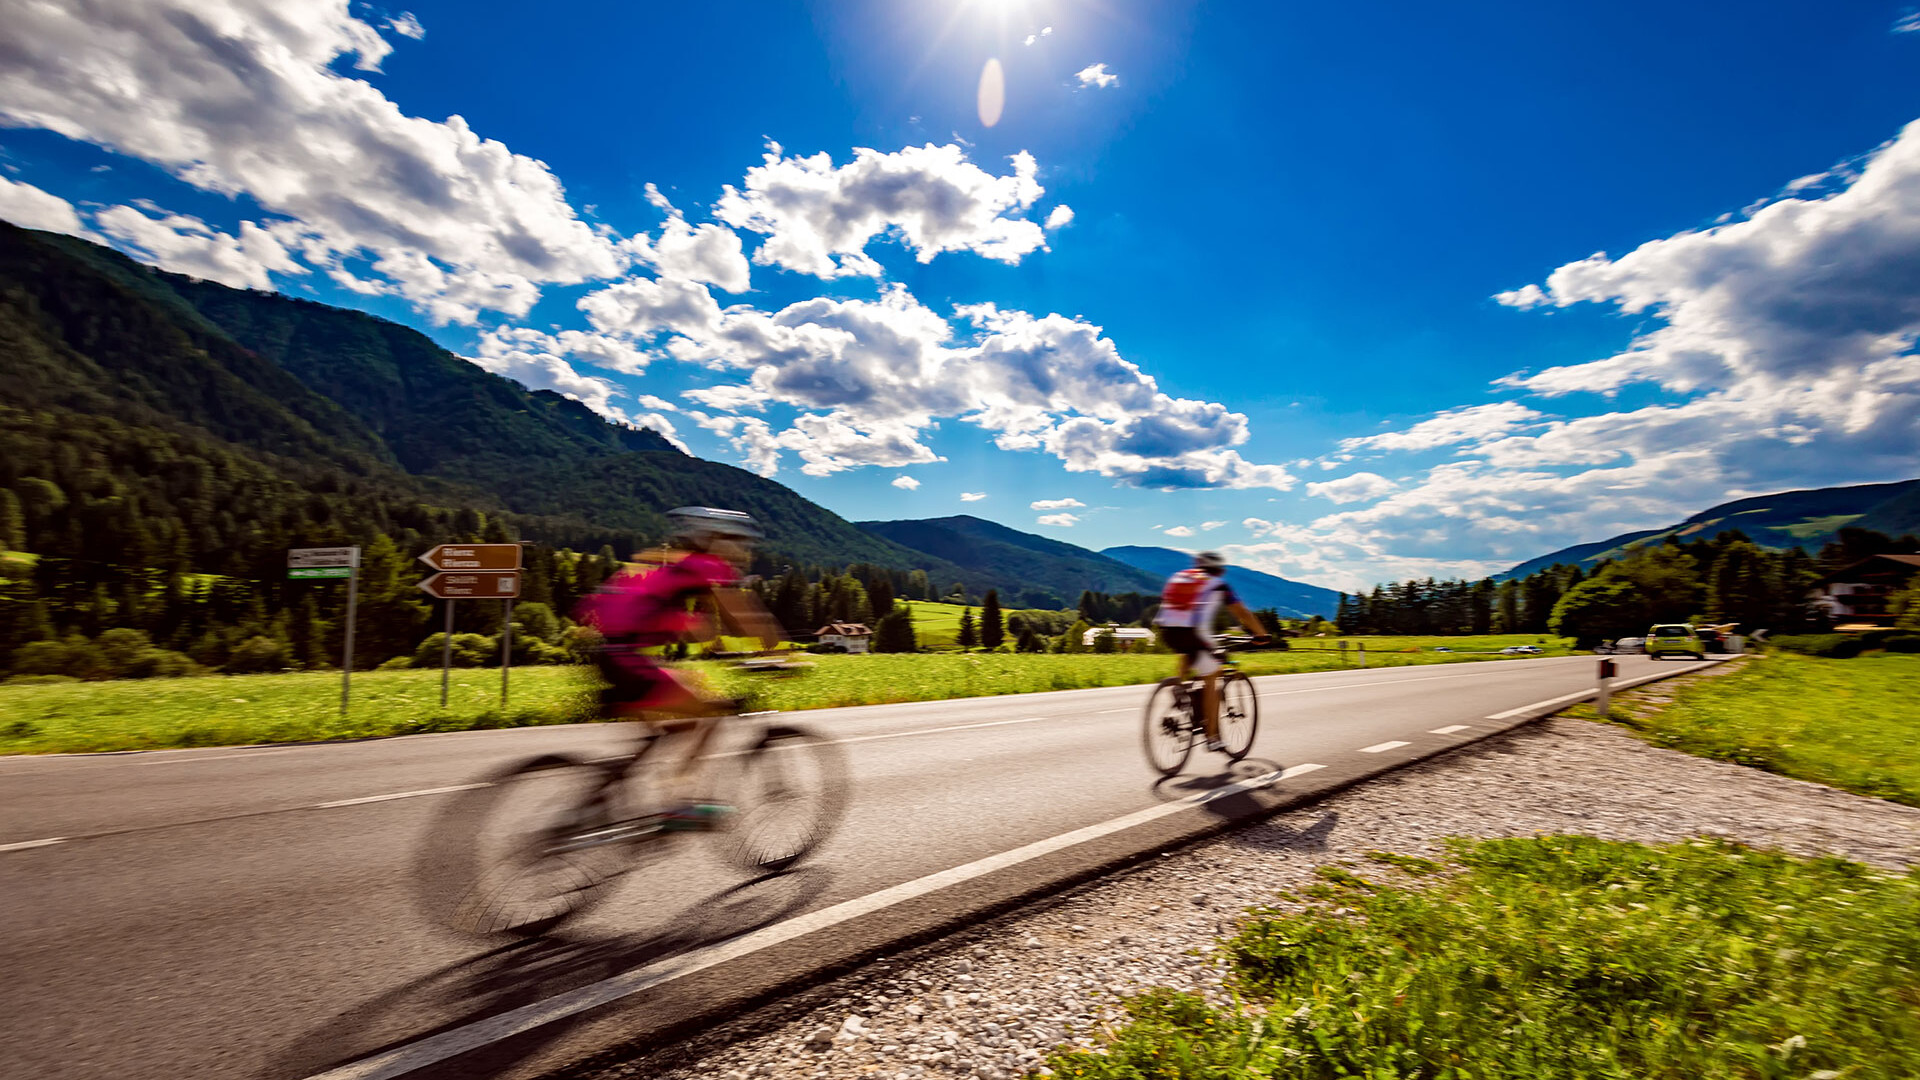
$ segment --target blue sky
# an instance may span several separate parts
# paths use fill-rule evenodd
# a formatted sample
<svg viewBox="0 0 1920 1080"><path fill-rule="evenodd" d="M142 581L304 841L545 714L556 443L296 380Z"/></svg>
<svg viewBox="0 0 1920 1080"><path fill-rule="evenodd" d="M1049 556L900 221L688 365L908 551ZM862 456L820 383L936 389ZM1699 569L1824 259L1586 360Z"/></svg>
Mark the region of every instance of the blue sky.
<svg viewBox="0 0 1920 1080"><path fill-rule="evenodd" d="M1659 524L1740 494L1919 475L1920 128L1920 16L1889 4L1609 5L1602 11L1534 5L1101 4L1010 0L705 5L297 4L266 0L103 0L88 13L39 8L8 20L23 49L0 56L0 217L87 235L182 272L360 307L415 326L488 368L671 433L694 453L759 470L852 519L975 514L1084 545L1218 546L1250 566L1338 588L1416 574L1480 575L1563 545Z"/></svg>

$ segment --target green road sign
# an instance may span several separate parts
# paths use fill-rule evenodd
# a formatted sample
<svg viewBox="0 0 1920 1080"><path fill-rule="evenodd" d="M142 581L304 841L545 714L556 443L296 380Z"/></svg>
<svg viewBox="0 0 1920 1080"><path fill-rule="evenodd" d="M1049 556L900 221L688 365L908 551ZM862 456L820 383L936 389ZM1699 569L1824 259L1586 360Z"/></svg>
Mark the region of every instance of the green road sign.
<svg viewBox="0 0 1920 1080"><path fill-rule="evenodd" d="M308 579L351 579L354 575L354 568L345 566L319 567L295 568L289 569L288 576L291 580Z"/></svg>

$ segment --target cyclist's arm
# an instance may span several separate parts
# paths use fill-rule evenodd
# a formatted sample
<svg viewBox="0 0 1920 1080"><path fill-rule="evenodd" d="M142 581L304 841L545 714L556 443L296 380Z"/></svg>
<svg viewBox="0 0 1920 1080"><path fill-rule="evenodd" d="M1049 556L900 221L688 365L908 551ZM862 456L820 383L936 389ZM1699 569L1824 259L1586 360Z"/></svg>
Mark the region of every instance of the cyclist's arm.
<svg viewBox="0 0 1920 1080"><path fill-rule="evenodd" d="M712 592L716 610L723 625L736 636L756 637L764 650L771 651L778 647L782 638L782 628L755 595L745 590L734 588L715 588Z"/></svg>
<svg viewBox="0 0 1920 1080"><path fill-rule="evenodd" d="M1267 632L1256 615L1242 603L1235 601L1228 608L1244 627L1256 638L1267 637Z"/></svg>

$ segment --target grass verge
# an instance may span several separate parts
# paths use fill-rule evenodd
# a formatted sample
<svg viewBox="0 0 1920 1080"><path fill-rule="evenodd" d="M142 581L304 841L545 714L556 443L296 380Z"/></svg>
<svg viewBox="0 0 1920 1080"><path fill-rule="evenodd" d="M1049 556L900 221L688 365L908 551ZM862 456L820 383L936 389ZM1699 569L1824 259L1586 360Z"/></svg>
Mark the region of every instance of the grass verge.
<svg viewBox="0 0 1920 1080"><path fill-rule="evenodd" d="M1705 680L1676 682L1670 701L1661 690L1633 691L1615 698L1612 718L1654 744L1920 807L1920 676L1920 656L1887 654L1840 660L1777 653L1743 665L1744 669ZM1592 706L1579 706L1566 715L1593 719Z"/></svg>
<svg viewBox="0 0 1920 1080"><path fill-rule="evenodd" d="M447 708L439 706L440 674L437 670L378 671L355 674L352 709L340 716L338 673L304 673L78 683L0 685L0 753L91 752L357 738L438 731L577 722L592 719L594 681L582 668L528 667L513 670L511 705L502 710L498 669L455 670ZM807 678L773 680L745 675L727 664L691 663L720 694L756 693L763 708L796 710L1150 683L1172 674L1174 658L1164 655L941 653L809 657L817 666ZM1256 675L1332 670L1353 666L1325 653L1251 653L1242 658L1242 669ZM1490 658L1429 653L1370 655L1370 666L1464 662Z"/></svg>
<svg viewBox="0 0 1920 1080"><path fill-rule="evenodd" d="M1361 870L1326 867L1314 897L1251 912L1223 948L1238 1006L1215 1007L1197 996L1158 990L1129 1000L1130 1019L1099 1050L1055 1054L1048 1063L1057 1076L1090 1080L1417 1078L1424 1080L1589 1080L1683 1076L1691 1080L1898 1080L1920 1074L1920 871L1897 877L1839 859L1804 860L1715 841L1652 846L1575 836L1449 842L1450 865L1436 875L1416 861Z"/></svg>

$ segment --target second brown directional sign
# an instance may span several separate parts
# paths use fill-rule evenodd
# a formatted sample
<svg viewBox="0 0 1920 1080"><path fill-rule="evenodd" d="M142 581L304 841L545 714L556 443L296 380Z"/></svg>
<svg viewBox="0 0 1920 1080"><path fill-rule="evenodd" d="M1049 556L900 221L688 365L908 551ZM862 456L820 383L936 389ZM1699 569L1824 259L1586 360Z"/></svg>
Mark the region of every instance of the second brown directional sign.
<svg viewBox="0 0 1920 1080"><path fill-rule="evenodd" d="M436 597L446 599L474 598L489 599L511 599L518 596L520 575L517 571L489 571L461 572L439 572L418 583L419 588Z"/></svg>
<svg viewBox="0 0 1920 1080"><path fill-rule="evenodd" d="M441 544L417 557L426 565L440 571L518 571L521 567L521 547L517 544Z"/></svg>

